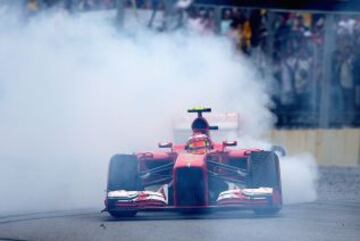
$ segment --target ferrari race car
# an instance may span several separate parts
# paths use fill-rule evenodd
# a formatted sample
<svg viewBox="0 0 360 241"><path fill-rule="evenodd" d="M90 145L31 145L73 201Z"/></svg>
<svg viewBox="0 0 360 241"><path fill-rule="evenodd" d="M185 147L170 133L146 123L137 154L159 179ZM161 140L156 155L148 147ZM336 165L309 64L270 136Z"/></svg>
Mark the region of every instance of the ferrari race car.
<svg viewBox="0 0 360 241"><path fill-rule="evenodd" d="M175 145L170 142L158 144L160 148L166 148L166 151L142 152L131 154L115 154L110 161L107 188L107 193L105 201L105 210L115 217L132 217L139 211L176 211L184 213L189 213L212 210L223 210L246 209L254 210L255 214L276 214L282 207L282 194L278 155L273 151L267 151L259 149L239 149L229 148L238 145L235 141L225 141L221 143L214 143L210 137L210 130L217 130L218 126L210 126L208 122L203 116L203 112L211 112L211 108L195 108L187 111L198 115L191 124L192 133L185 144Z"/></svg>

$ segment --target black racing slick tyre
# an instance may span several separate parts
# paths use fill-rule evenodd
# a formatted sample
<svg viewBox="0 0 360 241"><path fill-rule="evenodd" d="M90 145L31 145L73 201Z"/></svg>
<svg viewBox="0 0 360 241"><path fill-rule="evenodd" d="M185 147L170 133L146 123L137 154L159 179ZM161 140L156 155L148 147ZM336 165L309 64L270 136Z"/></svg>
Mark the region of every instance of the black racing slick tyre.
<svg viewBox="0 0 360 241"><path fill-rule="evenodd" d="M141 191L144 189L142 185L140 177L138 171L138 161L135 155L131 155L118 154L111 157L109 168L107 190L110 191L122 190L133 191ZM136 215L137 211L135 210L126 210L122 211L116 210L113 205L114 205L113 201L108 200L108 204L107 208L110 215L116 218L132 217Z"/></svg>
<svg viewBox="0 0 360 241"><path fill-rule="evenodd" d="M253 188L264 187L281 188L280 178L280 174L279 161L277 155L272 151L262 151L256 152L251 153L249 163L248 187Z"/></svg>
<svg viewBox="0 0 360 241"><path fill-rule="evenodd" d="M117 154L112 157L110 161L107 190L110 191L118 190L139 191L143 190L140 177L138 173L138 161L135 155L131 155Z"/></svg>
<svg viewBox="0 0 360 241"><path fill-rule="evenodd" d="M276 192L278 198L276 202L271 199L269 207L264 208L260 208L254 209L255 215L273 215L277 214L280 210L282 205L281 194L281 188L280 169L278 156L272 151L262 151L251 153L249 161L249 166L248 187L253 188L268 187L273 188L274 192Z"/></svg>

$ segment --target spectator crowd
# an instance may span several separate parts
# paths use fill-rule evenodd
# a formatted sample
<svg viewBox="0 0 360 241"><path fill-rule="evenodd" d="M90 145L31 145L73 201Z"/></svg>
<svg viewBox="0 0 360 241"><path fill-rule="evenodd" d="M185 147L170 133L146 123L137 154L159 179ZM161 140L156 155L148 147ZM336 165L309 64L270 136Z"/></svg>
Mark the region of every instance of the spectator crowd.
<svg viewBox="0 0 360 241"><path fill-rule="evenodd" d="M264 75L270 74L274 81L274 90L273 99L275 103L274 111L278 117L280 126L293 125L317 126L320 112L321 96L324 86L324 57L325 45L329 43L325 42L325 15L321 14L286 12L270 12L265 10L255 9L223 8L221 14L221 21L218 29L219 33L230 38L236 48L244 54L250 56L262 70ZM329 89L330 113L329 119L331 126L354 125L360 126L360 14L358 15L335 15L333 35L335 40L334 49L331 53L332 58L330 72L332 70ZM214 16L214 8L199 7L196 15L202 25L202 31L213 33L217 32Z"/></svg>
<svg viewBox="0 0 360 241"><path fill-rule="evenodd" d="M332 31L335 45L332 49L331 56L330 80L324 80L325 63L324 54L329 39L325 39L325 15L316 13L305 13L272 11L259 9L251 9L227 7L201 6L195 4L185 10L187 25L201 34L220 34L230 39L236 49L254 61L264 76L273 78L273 89L274 112L278 117L278 126L300 126L317 127L321 106L321 96L324 92L324 81L329 84L328 92L330 104L330 122L331 126L356 125L360 127L360 15L336 14ZM69 10L76 9L80 11L104 9L111 9L116 7L116 0L41 0L45 7L50 7L57 4ZM144 9L164 8L163 0L126 0L128 6ZM32 14L39 10L38 0L27 0L27 10Z"/></svg>

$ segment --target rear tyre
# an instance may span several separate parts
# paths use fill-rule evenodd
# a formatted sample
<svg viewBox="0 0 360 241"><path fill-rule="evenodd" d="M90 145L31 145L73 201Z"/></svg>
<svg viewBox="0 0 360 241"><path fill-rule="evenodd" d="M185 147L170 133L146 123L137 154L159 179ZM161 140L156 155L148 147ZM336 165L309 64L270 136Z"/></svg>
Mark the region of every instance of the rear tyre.
<svg viewBox="0 0 360 241"><path fill-rule="evenodd" d="M262 151L260 152L253 152L250 157L249 164L249 170L248 187L251 188L269 187L273 189L278 199L274 204L273 201L273 197L270 201L271 205L267 208L254 209L254 212L258 215L274 215L280 211L282 205L281 190L280 172L279 161L277 155L272 151Z"/></svg>
<svg viewBox="0 0 360 241"><path fill-rule="evenodd" d="M135 155L131 155L117 154L112 157L110 161L107 189L109 191L121 190L134 191L141 191L144 189L142 185L140 177L138 171L138 161ZM112 205L108 205L107 209L109 210L110 215L116 218L127 217L132 217L136 215L137 211L116 211L112 210Z"/></svg>

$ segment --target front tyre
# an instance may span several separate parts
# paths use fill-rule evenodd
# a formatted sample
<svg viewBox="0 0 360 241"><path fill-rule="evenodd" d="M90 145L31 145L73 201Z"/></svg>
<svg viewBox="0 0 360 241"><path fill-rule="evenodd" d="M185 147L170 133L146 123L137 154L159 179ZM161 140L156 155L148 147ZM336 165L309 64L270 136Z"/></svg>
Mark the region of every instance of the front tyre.
<svg viewBox="0 0 360 241"><path fill-rule="evenodd" d="M267 187L276 188L281 190L280 171L279 165L279 161L277 155L272 151L262 151L256 152L251 153L249 162L250 162L248 182L248 187L251 188Z"/></svg>
<svg viewBox="0 0 360 241"><path fill-rule="evenodd" d="M110 161L108 177L107 191L116 191L120 190L133 191L142 191L144 190L138 171L138 160L135 155L116 154L112 157ZM115 207L116 200L107 199L107 209L111 216L116 218L131 217L135 216L137 212L136 210L132 210L118 211L116 205Z"/></svg>
<svg viewBox="0 0 360 241"><path fill-rule="evenodd" d="M249 176L247 182L247 188L255 188L268 187L273 189L273 194L268 200L268 206L254 209L255 214L260 215L273 215L277 214L280 210L282 206L282 193L281 186L280 169L278 156L272 151L260 151L251 153L249 160Z"/></svg>
<svg viewBox="0 0 360 241"><path fill-rule="evenodd" d="M143 189L140 177L138 173L138 161L135 155L131 155L117 154L112 157L110 161L107 190L110 191L122 190L133 191L142 191Z"/></svg>

